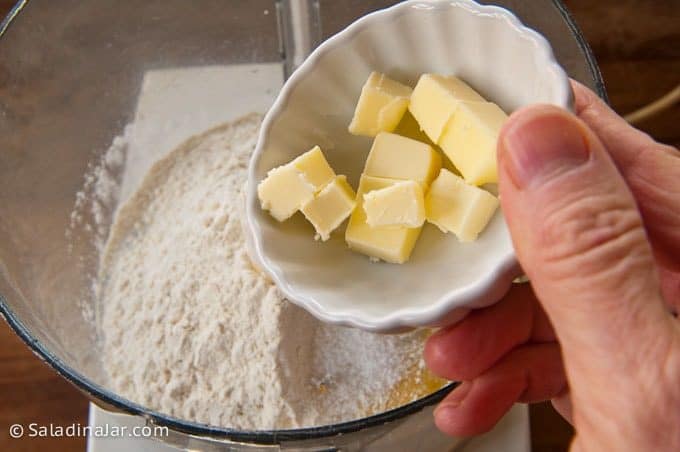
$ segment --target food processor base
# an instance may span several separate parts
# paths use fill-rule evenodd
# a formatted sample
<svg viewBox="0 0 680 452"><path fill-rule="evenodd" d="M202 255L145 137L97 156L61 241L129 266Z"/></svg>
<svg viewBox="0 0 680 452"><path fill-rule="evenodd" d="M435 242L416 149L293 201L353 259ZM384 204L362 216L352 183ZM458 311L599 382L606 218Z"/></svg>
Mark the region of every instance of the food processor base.
<svg viewBox="0 0 680 452"><path fill-rule="evenodd" d="M431 416L432 407L410 417L408 424L366 446L363 450L373 452L403 450L425 452L492 452L500 450L507 452L531 452L528 406L524 405L516 405L490 432L467 440L458 440L447 437L437 431ZM116 437L90 436L87 442L87 452L116 452L122 450L133 452L139 451L152 452L173 452L182 450L150 438L133 438L125 436ZM129 434L136 427L144 427L146 424L144 418L110 412L90 403L89 416L89 425L92 431L120 430L124 427ZM225 450L236 450L233 445L225 446ZM279 450L286 450L285 445Z"/></svg>

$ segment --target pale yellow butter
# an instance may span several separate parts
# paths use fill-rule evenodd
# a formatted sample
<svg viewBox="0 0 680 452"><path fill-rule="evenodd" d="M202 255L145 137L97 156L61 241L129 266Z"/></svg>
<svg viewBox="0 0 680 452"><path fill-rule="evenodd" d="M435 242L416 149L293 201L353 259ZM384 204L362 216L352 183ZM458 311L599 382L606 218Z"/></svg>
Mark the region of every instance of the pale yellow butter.
<svg viewBox="0 0 680 452"><path fill-rule="evenodd" d="M411 113L407 111L393 133L418 141L428 144L436 148L436 143L433 143L427 135L421 129L419 125Z"/></svg>
<svg viewBox="0 0 680 452"><path fill-rule="evenodd" d="M307 181L314 185L316 191L320 191L336 177L335 173L328 163L322 151L319 146L315 146L310 150L296 158L291 163L295 168L303 174Z"/></svg>
<svg viewBox="0 0 680 452"><path fill-rule="evenodd" d="M272 216L279 221L284 221L292 216L305 204L313 199L315 194L321 190L335 178L335 173L326 160L320 148L317 146L298 157L289 163L273 169L269 172L267 176L258 186L258 195L262 208L269 211Z"/></svg>
<svg viewBox="0 0 680 452"><path fill-rule="evenodd" d="M345 176L341 175L335 177L334 180L323 189L311 200L302 206L301 211L310 223L313 225L318 236L323 241L330 239L330 234L341 225L346 218L351 214L354 209L356 196L353 189L348 183Z"/></svg>
<svg viewBox="0 0 680 452"><path fill-rule="evenodd" d="M394 132L396 134L428 144L434 148L440 156L442 153L441 149L434 143L430 139L420 128L417 122L411 113L407 111ZM448 169L456 174L460 174L456 168L453 165L449 158L442 157L441 161L442 163L442 168Z"/></svg>
<svg viewBox="0 0 680 452"><path fill-rule="evenodd" d="M460 101L470 101L485 102L484 98L463 81L454 76L445 76L433 74L423 74L420 78L413 91L408 108L422 129L434 143L438 144L445 127L454 113Z"/></svg>
<svg viewBox="0 0 680 452"><path fill-rule="evenodd" d="M386 226L397 226L413 228L422 226L425 220L425 210L423 190L419 183L410 180L395 183L387 187L365 193L363 199L363 206L369 226L373 227Z"/></svg>
<svg viewBox="0 0 680 452"><path fill-rule="evenodd" d="M430 145L395 134L383 132L377 135L374 141L365 165L364 174L369 176L416 181L425 187L436 177L442 165L441 157Z"/></svg>
<svg viewBox="0 0 680 452"><path fill-rule="evenodd" d="M403 263L408 260L422 229L421 227L412 228L398 227L377 227L373 228L368 224L363 204L364 195L374 190L379 190L400 182L396 180L362 175L357 194L357 205L350 218L345 235L346 240L350 248L366 255L392 263Z"/></svg>
<svg viewBox="0 0 680 452"><path fill-rule="evenodd" d="M467 184L464 180L446 169L442 169L438 177L433 181L425 198L426 216L427 220L437 226L444 232L453 232L461 242L474 241L487 225L498 207L500 201L488 192L475 186Z"/></svg>
<svg viewBox="0 0 680 452"><path fill-rule="evenodd" d="M383 74L376 72L372 72L363 87L357 104L353 118L348 128L349 132L356 135L374 136L383 131L391 132L395 129L407 109L412 89L407 86L390 79Z"/></svg>
<svg viewBox="0 0 680 452"><path fill-rule="evenodd" d="M294 166L287 164L271 170L263 181L258 186L258 195L261 205L264 210L268 210L275 219L281 222L286 220L296 213L302 205L312 200L316 191L316 187L307 180L301 172L297 170Z"/></svg>
<svg viewBox="0 0 680 452"><path fill-rule="evenodd" d="M504 111L494 103L486 102L460 102L454 115L446 126L438 144L469 184L479 185L498 182L497 170L496 149L499 132L507 117Z"/></svg>

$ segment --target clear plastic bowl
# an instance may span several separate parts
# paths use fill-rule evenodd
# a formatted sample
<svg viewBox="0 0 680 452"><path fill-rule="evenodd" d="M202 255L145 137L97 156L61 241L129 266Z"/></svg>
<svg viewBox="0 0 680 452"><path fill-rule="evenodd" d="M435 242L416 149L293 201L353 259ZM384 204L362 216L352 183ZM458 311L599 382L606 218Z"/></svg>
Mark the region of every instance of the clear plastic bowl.
<svg viewBox="0 0 680 452"><path fill-rule="evenodd" d="M358 444L396 430L419 416L431 424L428 410L451 389L451 385L427 397L375 416L329 426L281 431L242 431L172 418L130 401L109 390L100 366L94 328L83 320L82 307L94 307L89 280L96 273L97 253L89 230L80 226L66 235L77 192L82 188L86 171L133 118L137 96L146 70L246 63L278 63L289 73L318 38L332 35L364 13L395 3L381 0L285 0L279 3L272 0L233 1L213 0L79 1L21 0L0 25L0 134L3 138L0 159L0 310L10 325L32 350L101 407L145 417L149 423L169 426L173 433L163 440L186 447L217 448L236 442L241 449L263 444L312 449ZM549 38L559 61L570 75L605 95L601 78L591 52L564 7L558 0L492 2L513 10L523 22ZM287 10L299 15L291 21ZM279 24L277 11L285 12Z"/></svg>

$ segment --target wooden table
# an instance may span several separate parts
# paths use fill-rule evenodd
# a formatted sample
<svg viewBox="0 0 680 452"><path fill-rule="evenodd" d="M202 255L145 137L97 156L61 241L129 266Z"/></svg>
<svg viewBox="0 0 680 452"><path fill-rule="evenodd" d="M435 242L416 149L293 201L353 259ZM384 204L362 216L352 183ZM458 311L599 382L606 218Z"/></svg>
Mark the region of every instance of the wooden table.
<svg viewBox="0 0 680 452"><path fill-rule="evenodd" d="M589 41L599 62L608 90L612 106L620 113L629 112L662 95L680 81L680 36L677 25L680 21L680 0L631 0L568 0L566 2ZM9 438L8 429L11 424L36 422L43 425L51 423L63 426L78 423L84 425L87 421L87 400L83 395L37 358L10 330L4 322L0 322L0 450L24 451L43 450L61 451L84 450L85 442L84 438L51 438L16 441ZM573 432L570 426L558 416L548 403L531 406L532 443L534 451L555 451L566 450ZM661 115L641 124L641 128L659 140L680 147L680 104ZM13 0L0 0L0 16L6 14Z"/></svg>

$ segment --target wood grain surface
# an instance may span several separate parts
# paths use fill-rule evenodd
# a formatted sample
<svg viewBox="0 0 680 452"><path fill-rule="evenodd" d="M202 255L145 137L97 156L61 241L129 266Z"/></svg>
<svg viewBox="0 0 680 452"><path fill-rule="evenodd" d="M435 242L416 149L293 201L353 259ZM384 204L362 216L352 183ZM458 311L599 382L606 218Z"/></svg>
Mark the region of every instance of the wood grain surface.
<svg viewBox="0 0 680 452"><path fill-rule="evenodd" d="M680 82L680 0L567 0L567 4L591 45L599 63L607 86L611 104L619 113L627 113L659 97ZM86 424L87 400L80 392L60 377L37 357L18 339L4 322L0 322L0 451L24 451L43 450L60 451L85 450L84 438L56 438L13 440L8 435L9 425L17 423L26 425L32 422L65 426L74 423ZM531 418L533 451L566 451L573 432L568 424L559 417L548 403L531 406ZM661 115L645 122L639 126L659 140L680 147L680 104ZM12 0L0 0L0 15L4 16L12 4Z"/></svg>

